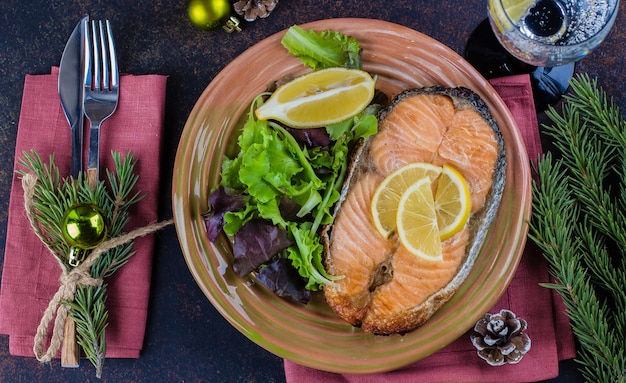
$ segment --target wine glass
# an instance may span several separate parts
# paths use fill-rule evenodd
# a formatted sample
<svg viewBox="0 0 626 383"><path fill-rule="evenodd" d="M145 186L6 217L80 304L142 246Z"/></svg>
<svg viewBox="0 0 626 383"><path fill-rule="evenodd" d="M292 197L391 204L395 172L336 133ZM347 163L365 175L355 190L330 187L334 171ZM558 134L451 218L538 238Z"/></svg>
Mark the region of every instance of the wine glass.
<svg viewBox="0 0 626 383"><path fill-rule="evenodd" d="M601 43L609 32L615 20L619 6L619 0L488 0L488 19L475 30L469 40L466 49L465 56L485 77L490 78L512 74L531 73L538 111L559 99L568 87L568 82L574 71L574 63L587 55Z"/></svg>

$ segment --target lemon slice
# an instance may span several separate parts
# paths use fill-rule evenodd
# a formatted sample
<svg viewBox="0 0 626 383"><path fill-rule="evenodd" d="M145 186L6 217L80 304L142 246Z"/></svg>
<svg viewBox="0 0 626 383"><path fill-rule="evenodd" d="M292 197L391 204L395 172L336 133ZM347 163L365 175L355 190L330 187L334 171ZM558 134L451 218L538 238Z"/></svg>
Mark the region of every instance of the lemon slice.
<svg viewBox="0 0 626 383"><path fill-rule="evenodd" d="M261 120L273 119L296 128L321 127L340 122L354 116L360 112L370 103L374 96L375 86L375 81L367 72L355 69L339 68L328 68L303 75L277 88L267 101L255 111L256 117Z"/></svg>
<svg viewBox="0 0 626 383"><path fill-rule="evenodd" d="M463 176L455 169L451 166L444 164L442 173L438 180L437 189L435 195L435 205L440 236L442 241L451 237L462 229L469 218L471 207L471 194L467 183Z"/></svg>
<svg viewBox="0 0 626 383"><path fill-rule="evenodd" d="M393 172L385 178L377 188L373 196L371 204L371 212L374 223L380 234L387 238L396 228L396 220L398 205L402 196L407 189L416 182L426 177L432 182L441 174L443 168L427 163L420 163L407 164Z"/></svg>
<svg viewBox="0 0 626 383"><path fill-rule="evenodd" d="M509 18L513 23L517 23L527 13L529 8L534 4L536 0L503 0L502 3L505 11Z"/></svg>
<svg viewBox="0 0 626 383"><path fill-rule="evenodd" d="M430 179L427 177L410 186L402 196L399 202L397 217L397 229L398 235L403 246L411 253L426 260L433 261L439 261L443 260L441 239L439 234L435 204Z"/></svg>

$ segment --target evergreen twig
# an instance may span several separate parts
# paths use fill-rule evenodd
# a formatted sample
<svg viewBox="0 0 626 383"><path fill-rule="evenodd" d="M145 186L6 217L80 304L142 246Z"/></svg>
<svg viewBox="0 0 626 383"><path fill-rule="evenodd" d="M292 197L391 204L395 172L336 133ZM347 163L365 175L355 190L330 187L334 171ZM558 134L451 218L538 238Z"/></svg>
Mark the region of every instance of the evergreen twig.
<svg viewBox="0 0 626 383"><path fill-rule="evenodd" d="M72 317L76 323L77 340L87 357L96 369L96 377L101 378L104 360L106 353L105 330L108 323L108 311L106 308L106 284L101 284L94 287L84 287L77 290L74 301L66 303L71 309Z"/></svg>
<svg viewBox="0 0 626 383"><path fill-rule="evenodd" d="M142 199L146 194L133 191L139 176L133 173L136 162L132 153L128 153L123 160L118 152L112 152L116 172L106 171L109 187L101 180L92 190L84 173L80 173L77 180L69 178L62 179L59 175L59 169L54 163L54 155L50 156L48 164L44 164L37 152L24 152L20 162L27 170L17 172L23 175L30 171L37 176L38 180L34 193L35 219L42 229L47 245L62 262L67 271L71 269L68 258L71 248L64 239L61 224L64 213L78 203L92 203L99 207L107 215L109 239L120 235L129 221L129 208ZM78 286L73 302L65 302L69 307L69 313L76 323L77 339L85 354L96 369L96 376L100 379L106 354L105 330L108 323L108 311L106 307L106 285L103 281L98 287ZM134 254L131 243L118 246L102 254L90 268L90 275L96 279L103 279L111 275L126 263Z"/></svg>
<svg viewBox="0 0 626 383"><path fill-rule="evenodd" d="M551 274L558 282L542 285L554 289L563 297L574 334L579 344L578 362L585 379L592 382L626 382L626 238L626 220L624 216L626 176L626 126L618 109L601 88L587 76L581 75L571 81L573 94L566 96L561 115L552 108L547 112L554 125L544 126L545 131L554 139L557 157L547 152L534 167L539 179L533 185L533 215L530 227L530 237L541 249L549 264ZM621 192L614 192L616 185Z"/></svg>

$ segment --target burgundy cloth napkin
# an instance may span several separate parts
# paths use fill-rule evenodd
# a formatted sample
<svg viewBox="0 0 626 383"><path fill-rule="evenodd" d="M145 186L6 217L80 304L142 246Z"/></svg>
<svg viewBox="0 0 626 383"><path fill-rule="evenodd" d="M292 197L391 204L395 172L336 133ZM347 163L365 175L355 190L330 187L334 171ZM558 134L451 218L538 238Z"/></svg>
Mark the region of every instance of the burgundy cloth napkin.
<svg viewBox="0 0 626 383"><path fill-rule="evenodd" d="M363 375L334 374L301 366L286 360L284 364L287 382L300 383L318 382L331 383L348 382L352 383L385 382L401 382L405 383L418 382L479 382L483 383L496 382L534 382L558 376L558 361L575 357L575 345L568 318L565 314L565 307L560 297L552 291L539 286L539 283L550 281L546 262L534 246L528 241L519 267L508 289L490 312L497 313L503 308L510 309L519 317L526 319L528 323L527 333L532 341L532 348L517 365L508 365L497 367L490 366L476 355L476 351L469 338L469 332L438 352L420 361L400 369L386 373ZM530 159L534 160L541 151L541 146L535 109L528 75L521 75L495 79L491 83L510 109L518 124L524 139Z"/></svg>
<svg viewBox="0 0 626 383"><path fill-rule="evenodd" d="M58 279L61 271L56 261L32 231L24 211L21 180L14 174L11 192L6 243L0 293L0 333L9 335L9 350L12 355L33 356L34 336L42 315L50 300L59 287ZM122 75L120 81L120 97L116 113L104 122L101 129L100 160L101 176L105 177L105 169L114 170L114 165L110 154L112 150L125 154L130 151L134 152L137 162L135 170L139 177L136 189L148 194L145 198L131 208L131 219L126 231L157 221L157 210L160 161L166 82L166 77L157 75ZM107 280L108 290L109 325L106 331L107 357L137 358L142 348L148 307L154 238L148 236L134 240L135 254L128 263ZM71 155L70 142L70 129L61 107L57 89L58 68L53 68L50 75L26 75L15 152L15 169L23 169L18 162L24 151L36 150L44 162L48 163L50 154L54 154L62 176L69 176Z"/></svg>

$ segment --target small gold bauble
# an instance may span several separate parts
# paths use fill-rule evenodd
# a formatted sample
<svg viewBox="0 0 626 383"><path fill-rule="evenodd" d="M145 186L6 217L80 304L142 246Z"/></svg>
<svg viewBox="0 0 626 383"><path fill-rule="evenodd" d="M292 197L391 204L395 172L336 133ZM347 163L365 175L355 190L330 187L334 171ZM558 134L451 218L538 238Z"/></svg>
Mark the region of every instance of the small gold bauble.
<svg viewBox="0 0 626 383"><path fill-rule="evenodd" d="M105 214L98 206L90 203L80 203L71 207L64 213L61 224L62 233L67 243L74 247L85 250L92 249L96 247L103 242L107 234L107 226Z"/></svg>
<svg viewBox="0 0 626 383"><path fill-rule="evenodd" d="M189 0L187 7L188 16L193 25L201 29L214 29L229 19L231 12L231 2L228 0Z"/></svg>

